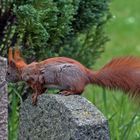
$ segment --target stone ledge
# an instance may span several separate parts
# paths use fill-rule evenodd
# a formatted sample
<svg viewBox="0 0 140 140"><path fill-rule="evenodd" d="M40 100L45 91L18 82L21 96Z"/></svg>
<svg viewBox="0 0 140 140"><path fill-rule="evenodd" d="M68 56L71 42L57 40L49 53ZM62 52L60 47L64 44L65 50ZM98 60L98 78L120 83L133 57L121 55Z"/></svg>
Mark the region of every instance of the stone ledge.
<svg viewBox="0 0 140 140"><path fill-rule="evenodd" d="M66 96L50 94L45 94L40 96L39 95L37 106L32 106L31 100L31 96L21 105L20 114L20 128L19 139L22 140L108 140L110 139L109 135L108 124L106 119L100 111L91 103L83 97L81 96L76 95Z"/></svg>
<svg viewBox="0 0 140 140"><path fill-rule="evenodd" d="M5 79L7 68L7 59L2 57L0 57L0 140L8 140L8 98L7 89L7 85L5 81Z"/></svg>

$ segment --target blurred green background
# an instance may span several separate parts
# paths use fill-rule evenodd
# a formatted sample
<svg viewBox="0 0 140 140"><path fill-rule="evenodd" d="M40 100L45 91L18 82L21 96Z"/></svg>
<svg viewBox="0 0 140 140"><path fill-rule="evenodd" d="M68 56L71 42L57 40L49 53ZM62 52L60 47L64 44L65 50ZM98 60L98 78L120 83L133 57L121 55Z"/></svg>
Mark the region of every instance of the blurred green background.
<svg viewBox="0 0 140 140"><path fill-rule="evenodd" d="M107 25L106 29L108 34L110 38L110 41L106 44L105 51L101 56L96 62L96 63L93 67L93 69L99 69L111 59L111 58L121 56L129 55L140 56L140 4L140 0L134 0L136 1L129 0L125 1L121 0L112 0L111 3L110 7L113 17ZM122 92L115 91L111 91L107 90L105 92L103 89L96 87L88 86L84 94L89 100L95 103L98 108L102 111L109 120L109 125L110 129L111 137L112 140L140 140L140 112L139 105L135 104L135 102L128 99L126 95L125 94L124 96Z"/></svg>

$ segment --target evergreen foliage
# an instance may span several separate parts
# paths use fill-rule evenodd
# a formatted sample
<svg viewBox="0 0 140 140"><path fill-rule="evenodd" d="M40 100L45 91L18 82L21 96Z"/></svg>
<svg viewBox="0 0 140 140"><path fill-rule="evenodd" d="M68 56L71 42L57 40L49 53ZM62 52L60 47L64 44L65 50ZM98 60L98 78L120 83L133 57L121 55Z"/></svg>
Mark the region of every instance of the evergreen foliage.
<svg viewBox="0 0 140 140"><path fill-rule="evenodd" d="M0 54L5 55L7 51L7 46L15 46L16 43L21 46L26 58L31 61L36 60L41 60L47 57L58 56L68 56L77 59L82 62L87 66L91 66L99 55L104 49L103 45L108 39L104 32L103 27L110 15L108 8L109 0L56 0L24 0L18 1L16 0L10 1L3 0L2 7L1 5L0 28L1 32L0 37ZM85 58L82 54L88 54Z"/></svg>

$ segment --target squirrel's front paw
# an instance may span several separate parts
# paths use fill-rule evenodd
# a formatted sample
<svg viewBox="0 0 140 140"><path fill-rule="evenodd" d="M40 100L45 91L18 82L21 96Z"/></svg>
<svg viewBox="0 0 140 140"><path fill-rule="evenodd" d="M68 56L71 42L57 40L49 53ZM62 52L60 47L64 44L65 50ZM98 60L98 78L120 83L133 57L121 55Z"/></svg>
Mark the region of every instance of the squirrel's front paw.
<svg viewBox="0 0 140 140"><path fill-rule="evenodd" d="M32 105L36 105L37 103L37 94L33 93L35 94L32 94Z"/></svg>

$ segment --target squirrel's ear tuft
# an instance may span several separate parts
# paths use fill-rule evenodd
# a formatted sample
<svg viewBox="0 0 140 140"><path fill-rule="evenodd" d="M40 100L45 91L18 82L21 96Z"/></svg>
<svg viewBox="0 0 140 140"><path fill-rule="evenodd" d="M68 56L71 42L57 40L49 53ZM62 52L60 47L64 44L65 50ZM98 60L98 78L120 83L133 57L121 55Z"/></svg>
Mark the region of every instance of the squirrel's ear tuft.
<svg viewBox="0 0 140 140"><path fill-rule="evenodd" d="M17 46L14 51L14 60L16 61L20 58L21 54L19 48Z"/></svg>
<svg viewBox="0 0 140 140"><path fill-rule="evenodd" d="M8 55L8 59L9 65L12 60L13 62L13 54L11 46L9 49Z"/></svg>

